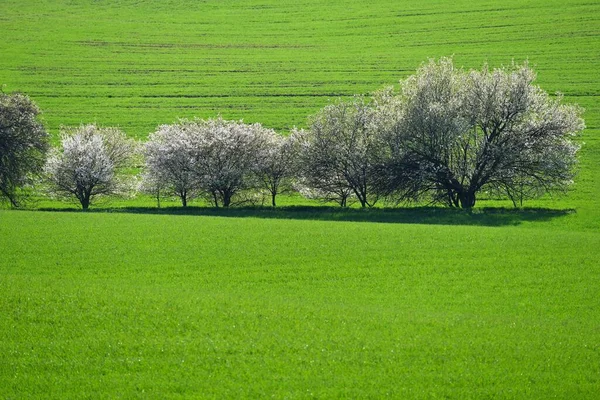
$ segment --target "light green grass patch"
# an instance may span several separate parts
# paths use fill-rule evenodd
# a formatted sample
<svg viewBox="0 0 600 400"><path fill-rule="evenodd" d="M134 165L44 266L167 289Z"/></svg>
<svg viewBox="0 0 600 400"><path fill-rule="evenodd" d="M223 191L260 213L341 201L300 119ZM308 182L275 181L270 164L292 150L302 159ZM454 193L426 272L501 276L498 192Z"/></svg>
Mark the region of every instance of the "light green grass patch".
<svg viewBox="0 0 600 400"><path fill-rule="evenodd" d="M600 360L598 320L600 268L597 264L599 233L509 227L463 226L210 217L205 216L3 211L0 215L0 246L3 250L0 283L1 336L0 385L4 397L52 396L163 397L179 396L232 397L377 397L390 395L402 397L532 397L569 396L592 398L599 388Z"/></svg>

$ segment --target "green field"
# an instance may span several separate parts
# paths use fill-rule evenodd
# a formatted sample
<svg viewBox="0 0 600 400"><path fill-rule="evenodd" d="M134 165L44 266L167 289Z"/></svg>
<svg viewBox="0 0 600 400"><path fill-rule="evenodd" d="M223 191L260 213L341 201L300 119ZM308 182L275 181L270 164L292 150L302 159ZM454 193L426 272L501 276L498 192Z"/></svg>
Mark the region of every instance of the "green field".
<svg viewBox="0 0 600 400"><path fill-rule="evenodd" d="M290 1L22 1L0 1L0 80L5 92L21 90L36 100L55 139L59 126L91 122L120 126L128 135L144 139L156 126L185 116L241 118L285 132L336 97L371 92L411 74L428 57L454 56L455 64L478 69L486 60L493 66L528 59L538 73L538 83L549 92L560 91L586 109L580 172L572 192L565 197L528 201L524 210L503 209L509 202L481 201L472 213L439 208L347 210L310 206L290 207L295 198L281 200L288 208L213 210L205 207L153 209L150 199L114 201L92 212L56 211L61 205L46 199L29 211L0 210L0 398L245 398L381 398L597 398L600 388L600 136L600 1L586 1Z"/></svg>
<svg viewBox="0 0 600 400"><path fill-rule="evenodd" d="M508 226L463 226L243 218L173 215L25 212L0 212L0 246L3 250L1 293L0 391L5 398L38 397L125 397L159 398L184 396L223 397L426 397L594 398L600 387L599 275L599 232L578 232Z"/></svg>
<svg viewBox="0 0 600 400"><path fill-rule="evenodd" d="M282 130L305 123L306 117L337 96L365 93L393 84L410 73L430 57L453 56L458 65L479 68L485 62L497 65L528 59L538 72L540 84L550 92L559 90L573 97L595 116L599 111L594 99L600 94L597 66L600 62L600 5L594 0L570 1L485 1L392 1L372 0L367 7L361 0L323 2L319 0L286 1L264 0L234 1L43 1L3 0L0 6L0 83L7 85L5 91L20 90L29 94L39 103L52 130L60 125L94 121L104 125L118 125L133 136L144 137L159 124L172 122L178 117L211 117L221 112L225 118L240 118ZM592 128L597 128L597 120L594 116Z"/></svg>

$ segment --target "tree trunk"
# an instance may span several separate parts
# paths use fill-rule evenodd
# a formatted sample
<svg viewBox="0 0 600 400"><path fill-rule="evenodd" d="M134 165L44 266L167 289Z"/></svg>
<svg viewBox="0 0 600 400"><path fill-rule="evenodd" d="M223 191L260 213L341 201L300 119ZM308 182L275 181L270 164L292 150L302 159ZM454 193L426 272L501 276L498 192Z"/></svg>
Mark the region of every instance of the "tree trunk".
<svg viewBox="0 0 600 400"><path fill-rule="evenodd" d="M448 190L448 195L449 203L450 207L459 207L460 203L459 197L458 193L457 193L452 190Z"/></svg>
<svg viewBox="0 0 600 400"><path fill-rule="evenodd" d="M12 207L17 208L19 207L19 204L17 196L16 196L14 188L13 188L12 192L10 189L6 189L6 190L2 187L0 187L0 191L2 195L8 199Z"/></svg>
<svg viewBox="0 0 600 400"><path fill-rule="evenodd" d="M223 194L223 207L229 207L231 203L231 194L226 192L224 193Z"/></svg>
<svg viewBox="0 0 600 400"><path fill-rule="evenodd" d="M459 197L461 208L466 209L470 209L475 205L476 199L475 193L471 191L467 191L459 193Z"/></svg>
<svg viewBox="0 0 600 400"><path fill-rule="evenodd" d="M17 208L19 207L19 205L15 199L14 196L10 195L12 196L8 196L10 203L12 207Z"/></svg>
<svg viewBox="0 0 600 400"><path fill-rule="evenodd" d="M361 208L366 208L367 203L367 199L366 190L362 190L364 191L355 191L355 193L361 205Z"/></svg>
<svg viewBox="0 0 600 400"><path fill-rule="evenodd" d="M276 207L276 192L272 192L272 207Z"/></svg>
<svg viewBox="0 0 600 400"><path fill-rule="evenodd" d="M86 195L84 195L81 200L80 202L83 210L86 211L89 209L90 200L90 196Z"/></svg>

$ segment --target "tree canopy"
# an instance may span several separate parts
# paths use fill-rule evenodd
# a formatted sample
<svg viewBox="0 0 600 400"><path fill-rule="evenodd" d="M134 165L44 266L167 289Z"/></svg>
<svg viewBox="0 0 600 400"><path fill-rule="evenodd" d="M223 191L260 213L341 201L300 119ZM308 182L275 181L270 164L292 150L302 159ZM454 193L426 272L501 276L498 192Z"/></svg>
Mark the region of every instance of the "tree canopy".
<svg viewBox="0 0 600 400"><path fill-rule="evenodd" d="M128 139L123 132L116 128L102 128L92 124L71 128L63 128L61 134L61 149L55 149L47 161L45 168L50 186L51 192L60 196L77 199L84 210L88 209L93 199L97 196L124 193L130 187L126 183L127 179L118 175L123 169L128 167L133 155L136 144L132 139Z"/></svg>
<svg viewBox="0 0 600 400"><path fill-rule="evenodd" d="M479 70L466 71L455 68L451 59L444 58L423 65L416 74L401 82L401 91L394 99L398 111L395 122L387 134L393 155L393 171L398 171L403 179L393 179L404 196L421 197L428 194L435 200L451 206L470 208L475 205L477 194L482 191L509 197L513 202L545 193L564 192L572 182L575 173L576 155L579 146L571 139L584 128L580 107L562 104L562 95L552 97L534 83L536 73L526 64L499 68L491 70L486 66Z"/></svg>
<svg viewBox="0 0 600 400"><path fill-rule="evenodd" d="M250 124L221 118L184 120L157 128L144 146L145 164L142 188L160 200L162 194L179 196L184 207L194 197L201 196L216 207L257 201L268 192L273 206L280 191L293 187L305 196L335 202L344 207L356 200L363 207L370 207L383 198L396 203L409 200L424 201L471 209L482 194L489 198L509 198L516 205L524 200L550 193L565 193L572 183L576 172L578 145L573 138L585 128L579 106L563 104L562 94L550 95L535 84L536 75L527 63L492 69L485 65L479 70L466 70L455 67L452 58L443 58L424 63L415 74L401 81L399 92L390 87L376 92L369 98L360 96L331 103L309 118L307 130L294 128L289 136L284 137L258 123ZM53 193L75 197L86 210L94 196L119 192L123 186L118 174L131 158L135 144L116 128L99 128L94 124L62 129L62 148L54 150L46 166ZM16 207L20 188L30 183L43 164L48 146L48 135L36 118L40 110L25 96L0 94L0 196Z"/></svg>
<svg viewBox="0 0 600 400"><path fill-rule="evenodd" d="M11 95L0 92L0 199L7 200L14 207L21 205L23 197L22 188L32 183L34 178L42 172L47 151L49 147L49 136L42 124L38 119L40 111L31 99L24 94L16 93Z"/></svg>

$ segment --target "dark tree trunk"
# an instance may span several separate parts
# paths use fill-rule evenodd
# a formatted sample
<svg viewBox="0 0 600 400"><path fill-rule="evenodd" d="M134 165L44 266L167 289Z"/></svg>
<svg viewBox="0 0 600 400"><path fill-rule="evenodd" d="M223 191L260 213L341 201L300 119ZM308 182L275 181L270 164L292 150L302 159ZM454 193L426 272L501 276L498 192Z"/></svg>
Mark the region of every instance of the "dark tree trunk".
<svg viewBox="0 0 600 400"><path fill-rule="evenodd" d="M12 207L17 208L19 207L19 205L14 196L10 195L8 198Z"/></svg>
<svg viewBox="0 0 600 400"><path fill-rule="evenodd" d="M223 207L229 207L231 203L231 194L227 192L226 192L224 193L223 194Z"/></svg>
<svg viewBox="0 0 600 400"><path fill-rule="evenodd" d="M181 197L182 205L183 207L187 207L187 198L186 194L183 194Z"/></svg>
<svg viewBox="0 0 600 400"><path fill-rule="evenodd" d="M271 193L272 207L276 207L276 196L278 193L279 183L279 179L276 179L271 182L268 187L269 192Z"/></svg>
<svg viewBox="0 0 600 400"><path fill-rule="evenodd" d="M461 208L466 209L471 209L475 204L476 200L476 196L474 192L470 191L467 191L459 193L459 199Z"/></svg>
<svg viewBox="0 0 600 400"><path fill-rule="evenodd" d="M460 205L459 195L454 189L450 188L443 188L445 189L440 189L440 201L441 201L449 207L452 208L459 207Z"/></svg>
<svg viewBox="0 0 600 400"><path fill-rule="evenodd" d="M459 207L460 205L460 197L458 193L452 192L451 193L451 197L454 207Z"/></svg>
<svg viewBox="0 0 600 400"><path fill-rule="evenodd" d="M355 191L355 193L361 205L361 208L366 208L367 204L367 199L366 190L362 190L364 191Z"/></svg>
<svg viewBox="0 0 600 400"><path fill-rule="evenodd" d="M80 201L83 210L86 211L88 210L91 200L92 190L93 192L93 186L88 188L87 188L83 186L79 186L78 189L78 197Z"/></svg>
<svg viewBox="0 0 600 400"><path fill-rule="evenodd" d="M88 195L84 195L81 200L80 202L83 210L86 211L89 209L90 200L90 196Z"/></svg>

